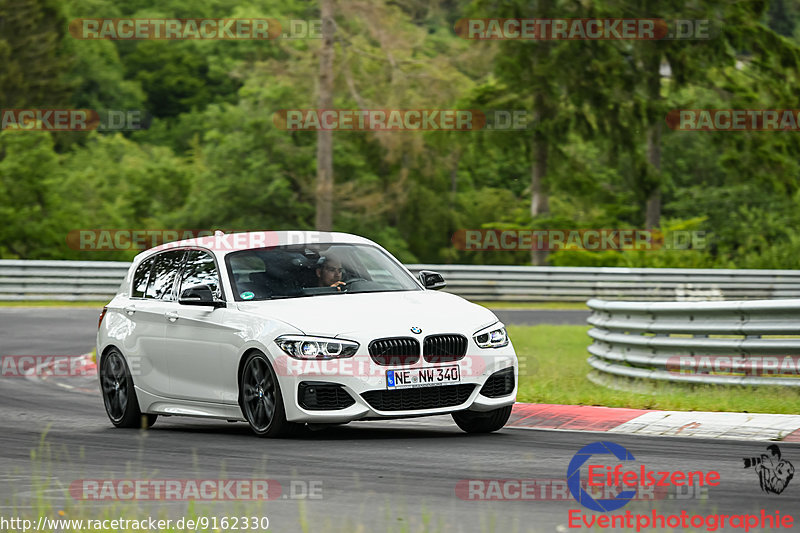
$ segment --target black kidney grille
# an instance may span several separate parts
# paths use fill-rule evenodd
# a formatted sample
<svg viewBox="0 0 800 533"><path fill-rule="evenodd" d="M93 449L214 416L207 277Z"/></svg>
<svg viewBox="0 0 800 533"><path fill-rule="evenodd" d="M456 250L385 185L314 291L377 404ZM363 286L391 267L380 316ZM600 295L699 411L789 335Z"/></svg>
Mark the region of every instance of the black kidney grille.
<svg viewBox="0 0 800 533"><path fill-rule="evenodd" d="M449 362L456 361L462 359L466 353L468 342L465 336L457 334L445 334L441 335L432 335L425 338L423 345L423 353L425 361L430 363Z"/></svg>
<svg viewBox="0 0 800 533"><path fill-rule="evenodd" d="M341 385L329 383L301 382L298 387L298 402L301 407L308 410L335 410L347 408L355 403L355 400L345 391Z"/></svg>
<svg viewBox="0 0 800 533"><path fill-rule="evenodd" d="M499 371L491 375L481 389L480 394L487 397L494 398L510 395L513 392L515 379L513 366Z"/></svg>
<svg viewBox="0 0 800 533"><path fill-rule="evenodd" d="M361 395L370 406L379 411L391 411L418 410L457 406L467 401L476 386L472 384L461 384L457 385L451 385L428 387L412 388L397 390L379 390L367 391Z"/></svg>
<svg viewBox="0 0 800 533"><path fill-rule="evenodd" d="M409 365L415 364L419 361L420 353L420 347L419 343L416 339L408 337L401 337L397 338L389 338L374 340L369 345L369 352L373 360L376 364L386 366Z"/></svg>

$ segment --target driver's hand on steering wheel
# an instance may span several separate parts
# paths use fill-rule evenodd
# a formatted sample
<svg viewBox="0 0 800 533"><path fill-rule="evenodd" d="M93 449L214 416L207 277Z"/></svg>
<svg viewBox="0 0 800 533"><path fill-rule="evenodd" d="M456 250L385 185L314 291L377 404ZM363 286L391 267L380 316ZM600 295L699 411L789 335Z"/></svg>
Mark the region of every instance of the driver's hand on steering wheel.
<svg viewBox="0 0 800 533"><path fill-rule="evenodd" d="M337 289L337 290L341 291L343 287L346 287L346 283L342 281L337 281L330 285L330 287L338 288Z"/></svg>

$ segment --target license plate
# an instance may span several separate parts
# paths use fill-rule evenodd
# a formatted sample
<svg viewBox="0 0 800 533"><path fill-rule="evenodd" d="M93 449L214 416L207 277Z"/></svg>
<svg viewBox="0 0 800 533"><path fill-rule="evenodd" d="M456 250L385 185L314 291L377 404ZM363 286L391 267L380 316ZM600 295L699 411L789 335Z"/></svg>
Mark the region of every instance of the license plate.
<svg viewBox="0 0 800 533"><path fill-rule="evenodd" d="M387 389L394 390L399 389L443 385L456 383L460 383L460 368L457 364L453 366L439 367L432 367L404 370L386 370L386 377Z"/></svg>

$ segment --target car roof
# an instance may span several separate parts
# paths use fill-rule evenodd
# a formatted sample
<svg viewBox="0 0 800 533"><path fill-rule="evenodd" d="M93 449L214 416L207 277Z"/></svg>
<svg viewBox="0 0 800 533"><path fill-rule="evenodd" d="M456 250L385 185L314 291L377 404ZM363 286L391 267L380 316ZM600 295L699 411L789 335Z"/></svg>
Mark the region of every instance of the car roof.
<svg viewBox="0 0 800 533"><path fill-rule="evenodd" d="M208 249L219 257L223 257L229 253L249 249L289 245L334 243L378 245L372 241L354 234L335 232L299 231L268 231L229 233L217 232L212 236L201 237L166 243L142 252L134 258L134 263L138 263L146 257L159 252L177 248L194 247Z"/></svg>

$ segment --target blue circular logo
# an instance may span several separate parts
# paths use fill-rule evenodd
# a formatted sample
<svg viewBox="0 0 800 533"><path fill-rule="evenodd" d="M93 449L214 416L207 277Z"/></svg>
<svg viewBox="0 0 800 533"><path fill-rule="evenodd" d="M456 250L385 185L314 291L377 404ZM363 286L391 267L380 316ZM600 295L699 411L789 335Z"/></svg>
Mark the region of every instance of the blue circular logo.
<svg viewBox="0 0 800 533"><path fill-rule="evenodd" d="M248 291L241 293L240 296L243 300L249 300L254 298L254 293L249 291Z"/></svg>
<svg viewBox="0 0 800 533"><path fill-rule="evenodd" d="M420 334L422 331L422 329L418 327L411 327L410 329L412 333L416 334Z"/></svg>
<svg viewBox="0 0 800 533"><path fill-rule="evenodd" d="M595 499L586 492L581 486L580 467L584 464L594 455L611 454L621 461L634 461L635 457L622 446L612 442L601 441L589 444L578 451L573 457L569 464L567 472L567 484L573 498L583 506L594 511L603 512L610 512L621 508L636 496L636 490L627 490L619 492L614 498L602 499Z"/></svg>

